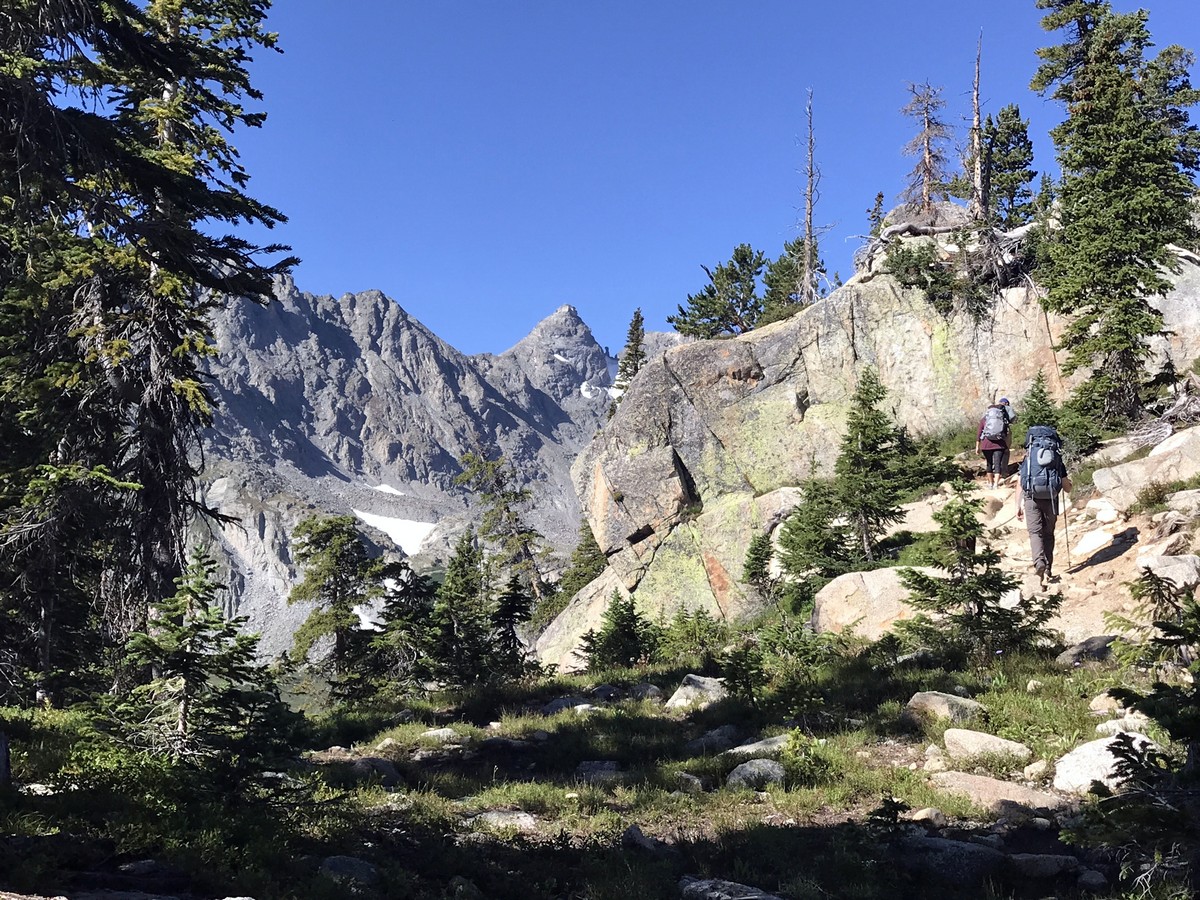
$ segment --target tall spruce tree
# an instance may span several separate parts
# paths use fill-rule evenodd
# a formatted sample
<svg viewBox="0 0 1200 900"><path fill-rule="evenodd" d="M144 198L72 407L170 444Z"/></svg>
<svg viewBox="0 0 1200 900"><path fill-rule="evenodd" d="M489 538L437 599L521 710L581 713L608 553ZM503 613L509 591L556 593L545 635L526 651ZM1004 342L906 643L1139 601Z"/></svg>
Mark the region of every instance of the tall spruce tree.
<svg viewBox="0 0 1200 900"><path fill-rule="evenodd" d="M114 644L144 626L148 605L171 595L184 558L183 533L194 516L208 514L195 492L198 433L208 422L212 404L199 371L210 351L208 313L231 297L266 297L272 275L293 262L263 263L258 257L284 248L255 246L221 230L236 223L277 224L283 216L246 194L247 177L228 138L239 127L262 125L263 116L244 105L259 98L246 69L254 49L275 47L275 36L263 30L267 0L155 0L142 4L49 0L5 9L0 59L0 362L0 532L0 562L8 605L40 608L38 644L53 647L64 622L79 622L79 598L98 597L103 624Z"/></svg>
<svg viewBox="0 0 1200 900"><path fill-rule="evenodd" d="M294 635L295 650L300 659L306 658L315 644L323 638L332 638L332 647L326 663L335 681L356 678L356 664L366 651L371 636L362 630L357 608L382 595L382 562L371 558L353 516L312 517L299 522L294 532L295 556L304 571L303 579L289 592L288 603L309 602L317 605Z"/></svg>
<svg viewBox="0 0 1200 900"><path fill-rule="evenodd" d="M628 328L625 345L618 366L615 386L623 391L627 388L629 383L641 368L646 358L644 346L645 335L644 320L640 308L636 308L634 312Z"/></svg>
<svg viewBox="0 0 1200 900"><path fill-rule="evenodd" d="M853 535L856 553L869 562L877 557L876 543L889 525L899 521L903 515L899 507L899 487L893 471L899 461L897 455L904 436L889 416L878 407L888 394L874 369L869 367L862 370L857 388L851 400L846 431L835 466L835 488L838 505Z"/></svg>
<svg viewBox="0 0 1200 900"><path fill-rule="evenodd" d="M1031 87L1065 104L1067 117L1053 132L1062 171L1058 192L1060 228L1050 234L1047 306L1071 317L1061 343L1068 351L1065 373L1089 367L1091 375L1074 394L1071 402L1082 411L1115 425L1137 418L1141 412L1145 362L1150 355L1149 338L1162 332L1162 316L1148 301L1171 286L1164 272L1177 263L1167 244L1188 241L1192 235L1191 202L1195 194L1195 131L1187 122L1186 110L1200 99L1187 77L1192 54L1170 46L1149 61L1145 56L1150 45L1146 11L1117 15L1106 0L1038 0L1038 8L1048 11L1042 22L1044 30L1065 32L1064 43L1037 51L1042 60Z"/></svg>
<svg viewBox="0 0 1200 900"><path fill-rule="evenodd" d="M490 589L482 553L473 530L469 528L456 543L443 580L436 593L423 643L423 664L431 676L450 686L468 685L487 679L490 646L488 593Z"/></svg>
<svg viewBox="0 0 1200 900"><path fill-rule="evenodd" d="M1037 173L1031 166L1033 159L1033 146L1028 134L1028 121L1021 118L1019 106L1010 103L1000 110L995 120L988 116L984 126L985 153L991 199L998 225L1006 231L1032 221L1034 212L1033 193L1030 186Z"/></svg>
<svg viewBox="0 0 1200 900"><path fill-rule="evenodd" d="M244 769L279 761L285 756L286 734L293 718L281 699L276 679L266 666L257 661L258 637L244 632L245 618L225 619L217 594L225 588L216 581L216 562L203 551L195 551L177 583L177 593L157 604L156 628L132 635L126 647L130 666L155 672L153 679L133 689L127 697L112 698L107 705L115 730L133 745L149 751L179 757L220 759L222 770L234 765Z"/></svg>
<svg viewBox="0 0 1200 900"><path fill-rule="evenodd" d="M724 333L739 334L752 330L758 323L763 310L763 302L760 292L760 282L766 263L765 254L741 243L734 250L731 259L712 268L701 266L710 281L699 293L687 296L687 306L679 305L677 315L667 317L667 321L681 334L702 338L711 338Z"/></svg>
<svg viewBox="0 0 1200 900"><path fill-rule="evenodd" d="M494 675L502 677L515 677L527 673L527 653L518 632L519 627L531 618L533 593L518 575L512 573L494 604L489 616L492 635L490 654L490 669Z"/></svg>
<svg viewBox="0 0 1200 900"><path fill-rule="evenodd" d="M881 191L876 194L871 208L867 210L869 228L868 233L871 237L877 237L882 231L883 227L885 194Z"/></svg>
<svg viewBox="0 0 1200 900"><path fill-rule="evenodd" d="M544 538L524 520L521 509L530 499L530 490L516 485L516 474L508 460L502 455L490 460L481 452L467 452L460 462L463 471L453 481L479 495L483 505L479 535L493 545L495 552L492 562L500 568L521 575L540 603L548 591L541 572L541 560L544 555Z"/></svg>

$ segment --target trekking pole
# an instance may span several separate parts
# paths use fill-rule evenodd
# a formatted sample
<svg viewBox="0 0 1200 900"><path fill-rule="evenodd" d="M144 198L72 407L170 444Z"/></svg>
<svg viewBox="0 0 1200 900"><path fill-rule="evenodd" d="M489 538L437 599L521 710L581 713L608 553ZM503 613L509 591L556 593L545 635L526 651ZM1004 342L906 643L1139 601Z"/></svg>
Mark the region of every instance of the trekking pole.
<svg viewBox="0 0 1200 900"><path fill-rule="evenodd" d="M1067 563L1067 571L1069 572L1072 567L1070 551L1070 542L1068 518L1069 500L1065 490L1061 492L1063 507L1064 534Z"/></svg>

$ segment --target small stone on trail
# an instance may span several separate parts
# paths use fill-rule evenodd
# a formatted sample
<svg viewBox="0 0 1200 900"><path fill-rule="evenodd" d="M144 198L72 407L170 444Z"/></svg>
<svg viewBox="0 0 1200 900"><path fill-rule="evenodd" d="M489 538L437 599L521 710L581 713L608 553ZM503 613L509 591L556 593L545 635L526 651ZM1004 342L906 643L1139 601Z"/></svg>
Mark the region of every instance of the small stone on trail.
<svg viewBox="0 0 1200 900"><path fill-rule="evenodd" d="M925 822L937 828L945 828L948 824L948 819L944 813L939 809L935 807L927 807L913 812L909 818L915 822Z"/></svg>
<svg viewBox="0 0 1200 900"><path fill-rule="evenodd" d="M1080 875L1076 883L1077 888L1082 891L1093 892L1098 892L1106 890L1108 886L1108 879L1100 872L1091 869L1083 871Z"/></svg>
<svg viewBox="0 0 1200 900"><path fill-rule="evenodd" d="M1120 702L1107 691L1105 691L1094 698L1090 701L1089 708L1093 713L1102 714L1106 714L1115 712L1123 708Z"/></svg>
<svg viewBox="0 0 1200 900"><path fill-rule="evenodd" d="M736 788L742 788L756 790L761 790L770 785L779 785L784 782L785 772L782 764L774 760L762 759L753 759L738 766L730 773L726 780L727 787Z"/></svg>

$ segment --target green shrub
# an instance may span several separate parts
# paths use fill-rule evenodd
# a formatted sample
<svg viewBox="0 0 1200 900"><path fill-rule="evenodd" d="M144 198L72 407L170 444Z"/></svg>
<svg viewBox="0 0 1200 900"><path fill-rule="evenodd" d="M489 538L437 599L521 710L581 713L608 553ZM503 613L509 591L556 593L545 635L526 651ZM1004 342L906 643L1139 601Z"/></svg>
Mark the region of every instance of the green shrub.
<svg viewBox="0 0 1200 900"><path fill-rule="evenodd" d="M788 742L782 747L780 760L784 767L785 783L790 787L814 787L832 781L837 774L834 766L825 748L824 741L812 737L797 729L790 731Z"/></svg>
<svg viewBox="0 0 1200 900"><path fill-rule="evenodd" d="M658 656L663 630L637 611L633 596L623 597L619 591L614 589L603 617L600 631L590 630L582 637L582 652L590 671L612 667L627 667L651 662Z"/></svg>

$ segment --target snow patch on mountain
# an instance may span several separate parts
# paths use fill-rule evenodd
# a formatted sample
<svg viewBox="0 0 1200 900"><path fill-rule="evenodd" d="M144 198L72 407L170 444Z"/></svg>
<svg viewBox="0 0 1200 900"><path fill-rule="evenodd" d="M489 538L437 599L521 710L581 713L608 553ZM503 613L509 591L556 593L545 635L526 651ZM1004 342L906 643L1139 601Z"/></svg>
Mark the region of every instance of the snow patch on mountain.
<svg viewBox="0 0 1200 900"><path fill-rule="evenodd" d="M398 496L405 496L405 492L402 491L387 484L381 484L371 488L377 491L384 493L392 494Z"/></svg>
<svg viewBox="0 0 1200 900"><path fill-rule="evenodd" d="M416 554L425 538L434 530L436 524L379 515L366 512L353 508L352 513L367 525L377 529L385 534L408 555Z"/></svg>

